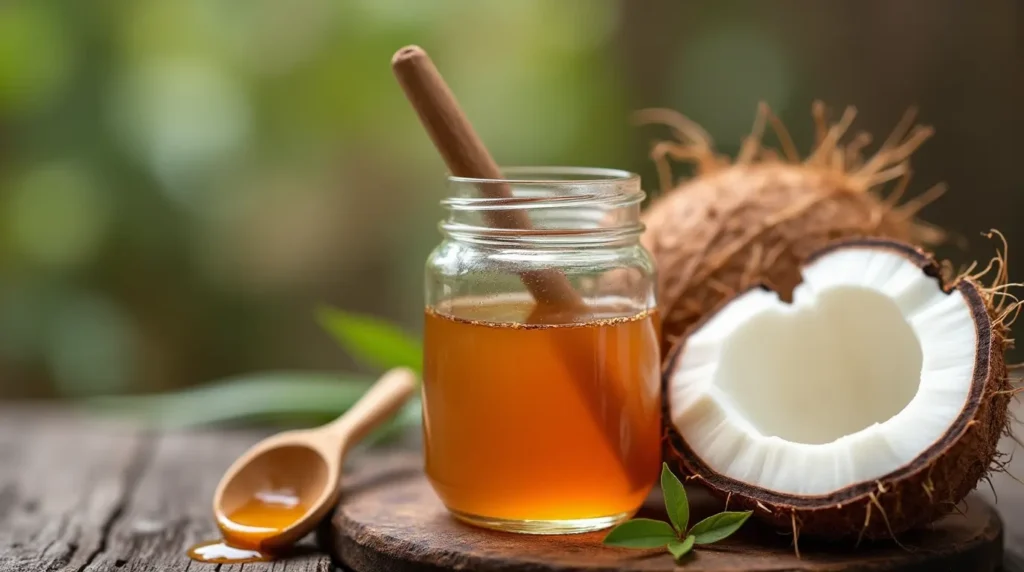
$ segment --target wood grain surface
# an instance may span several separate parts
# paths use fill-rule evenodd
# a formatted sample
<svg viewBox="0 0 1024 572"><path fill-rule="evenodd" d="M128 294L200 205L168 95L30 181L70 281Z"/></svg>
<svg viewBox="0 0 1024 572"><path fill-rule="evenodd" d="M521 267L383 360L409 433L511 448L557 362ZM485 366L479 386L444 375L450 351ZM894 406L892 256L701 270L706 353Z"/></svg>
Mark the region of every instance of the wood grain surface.
<svg viewBox="0 0 1024 572"><path fill-rule="evenodd" d="M366 544L365 537L339 533L352 504L346 501L332 521L321 526L318 545L314 538L306 539L293 556L276 562L217 567L195 563L183 556L187 546L217 535L209 505L217 480L234 458L268 431L202 431L165 434L146 433L130 425L98 421L60 409L8 405L0 408L0 572L148 572L152 571L297 572L346 570L333 565L328 550L356 563L360 551L346 549L345 542ZM409 461L408 453L394 452L382 457L364 451L350 460L344 485L347 499L354 500L389 483L417 476L418 461ZM992 479L1006 527L1005 572L1024 572L1018 553L1024 541L1024 487L1005 475ZM453 547L468 543L477 530L460 528L450 539ZM562 556L588 557L599 550L585 544ZM773 545L782 554L789 554L789 539L777 537ZM659 558L630 552L622 555L644 563ZM1014 474L1024 475L1024 454L1013 461ZM700 570L697 558L685 569ZM386 469L400 462L406 464L403 470ZM398 521L416 516L396 512ZM987 485L978 492L991 499ZM978 503L973 503L968 515L974 513ZM370 471L385 471L375 478ZM397 487L391 494L405 494ZM935 570L958 570L947 566ZM812 548L801 542L806 553ZM373 572L388 572L382 566ZM544 570L543 563L532 570Z"/></svg>
<svg viewBox="0 0 1024 572"><path fill-rule="evenodd" d="M677 568L665 550L640 551L602 547L603 532L568 536L524 536L492 532L467 526L450 517L430 488L421 471L419 457L409 452L367 459L349 477L344 498L332 521L337 533L332 549L339 560L358 572L429 572L454 569L494 572L559 572L574 571L669 572ZM801 541L802 559L795 555L790 538L751 522L734 537L713 546L701 547L685 563L685 569L697 572L744 571L920 571L993 572L1002 560L1002 530L999 516L983 498L973 496L965 515L951 515L924 531L903 537L904 548L892 542L866 543L854 551L850 544L840 545ZM724 508L701 489L690 488L690 497L694 521ZM661 499L654 494L640 515L665 520Z"/></svg>
<svg viewBox="0 0 1024 572"><path fill-rule="evenodd" d="M263 435L255 432L203 432L154 435L124 424L101 423L65 412L7 408L0 409L0 572L167 572L204 570L226 572L242 572L242 565L222 566L194 563L184 555L189 545L218 536L210 507L213 491L221 475L234 458ZM293 558L275 563L244 566L245 572L280 570L306 572L335 570L329 557L308 541Z"/></svg>

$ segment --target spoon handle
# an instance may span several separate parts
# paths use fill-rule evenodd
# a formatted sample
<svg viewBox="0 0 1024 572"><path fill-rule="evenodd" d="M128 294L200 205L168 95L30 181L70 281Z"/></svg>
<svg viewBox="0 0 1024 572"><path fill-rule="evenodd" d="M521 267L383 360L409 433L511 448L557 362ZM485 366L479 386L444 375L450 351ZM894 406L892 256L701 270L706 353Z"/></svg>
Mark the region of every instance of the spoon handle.
<svg viewBox="0 0 1024 572"><path fill-rule="evenodd" d="M357 443L373 429L397 412L415 391L417 386L417 378L414 372L406 368L394 368L385 373L360 399L356 404L340 417L322 428L322 432L339 441L343 450Z"/></svg>

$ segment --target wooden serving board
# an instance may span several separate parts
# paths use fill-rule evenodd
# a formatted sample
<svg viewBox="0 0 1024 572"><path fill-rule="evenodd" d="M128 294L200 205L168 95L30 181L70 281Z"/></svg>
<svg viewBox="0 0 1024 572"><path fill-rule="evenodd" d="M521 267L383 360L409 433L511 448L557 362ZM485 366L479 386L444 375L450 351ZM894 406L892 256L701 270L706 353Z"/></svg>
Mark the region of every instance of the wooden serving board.
<svg viewBox="0 0 1024 572"><path fill-rule="evenodd" d="M667 552L610 548L600 545L605 532L564 536L527 536L489 531L462 524L451 517L434 494L422 472L419 455L405 452L384 455L368 455L358 459L345 479L342 499L324 540L336 559L356 572L435 572L445 570L468 570L480 572L564 572L568 571L667 572L677 569ZM970 497L965 515L953 514L922 531L903 537L904 549L889 541L862 544L859 548L800 539L801 558L795 557L790 536L782 535L751 521L737 535L718 544L698 548L681 569L698 572L825 571L852 571L991 572L998 569L1002 558L1002 524L996 511L980 497ZM688 486L694 519L722 510L721 504L702 490ZM660 496L655 492L639 515L665 520Z"/></svg>

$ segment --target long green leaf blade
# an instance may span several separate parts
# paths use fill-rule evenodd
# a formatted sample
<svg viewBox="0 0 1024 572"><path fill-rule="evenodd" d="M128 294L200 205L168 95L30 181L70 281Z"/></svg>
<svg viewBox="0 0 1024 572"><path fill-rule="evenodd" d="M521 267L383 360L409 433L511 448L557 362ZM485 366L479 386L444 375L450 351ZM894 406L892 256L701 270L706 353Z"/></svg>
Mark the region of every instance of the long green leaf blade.
<svg viewBox="0 0 1024 572"><path fill-rule="evenodd" d="M419 373L422 369L422 345L420 341L406 333L393 324L375 317L347 312L331 307L321 307L316 310L317 321L337 342L347 352L363 364L381 369L389 369L395 367L407 367Z"/></svg>
<svg viewBox="0 0 1024 572"><path fill-rule="evenodd" d="M354 404L371 385L372 379L361 375L309 372L261 372L230 378L202 386L169 393L151 395L98 397L82 402L86 409L101 413L133 418L162 428L176 428L229 423L284 419L309 424L324 422L338 416Z"/></svg>
<svg viewBox="0 0 1024 572"><path fill-rule="evenodd" d="M752 513L749 511L744 512L724 512L710 516L698 523L690 530L690 534L694 536L696 544L709 544L723 540L735 532L745 523Z"/></svg>
<svg viewBox="0 0 1024 572"><path fill-rule="evenodd" d="M649 519L633 519L617 526L602 540L605 545L629 548L651 548L662 547L677 539L676 533L668 523Z"/></svg>
<svg viewBox="0 0 1024 572"><path fill-rule="evenodd" d="M677 533L681 535L686 532L689 518L689 509L687 496L683 485L677 477L670 470L667 463L663 463L661 478L661 486L668 515L673 526Z"/></svg>

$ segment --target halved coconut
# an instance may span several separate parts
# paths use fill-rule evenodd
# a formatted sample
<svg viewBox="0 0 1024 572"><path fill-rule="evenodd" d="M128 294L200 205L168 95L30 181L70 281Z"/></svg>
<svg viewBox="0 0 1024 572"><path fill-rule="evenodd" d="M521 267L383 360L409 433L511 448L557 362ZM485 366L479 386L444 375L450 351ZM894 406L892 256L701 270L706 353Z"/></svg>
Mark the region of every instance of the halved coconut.
<svg viewBox="0 0 1024 572"><path fill-rule="evenodd" d="M889 536L946 514L972 490L995 462L997 442L1006 429L1011 390L1004 361L1006 331L992 303L993 294L968 277L946 287L932 258L901 243L875 239L840 243L816 254L802 269L803 282L795 289L792 304L765 288L746 291L706 318L677 346L666 364L664 384L668 431L667 458L679 461L681 471L728 498L730 507L752 509L758 517L785 528L822 537Z"/></svg>

